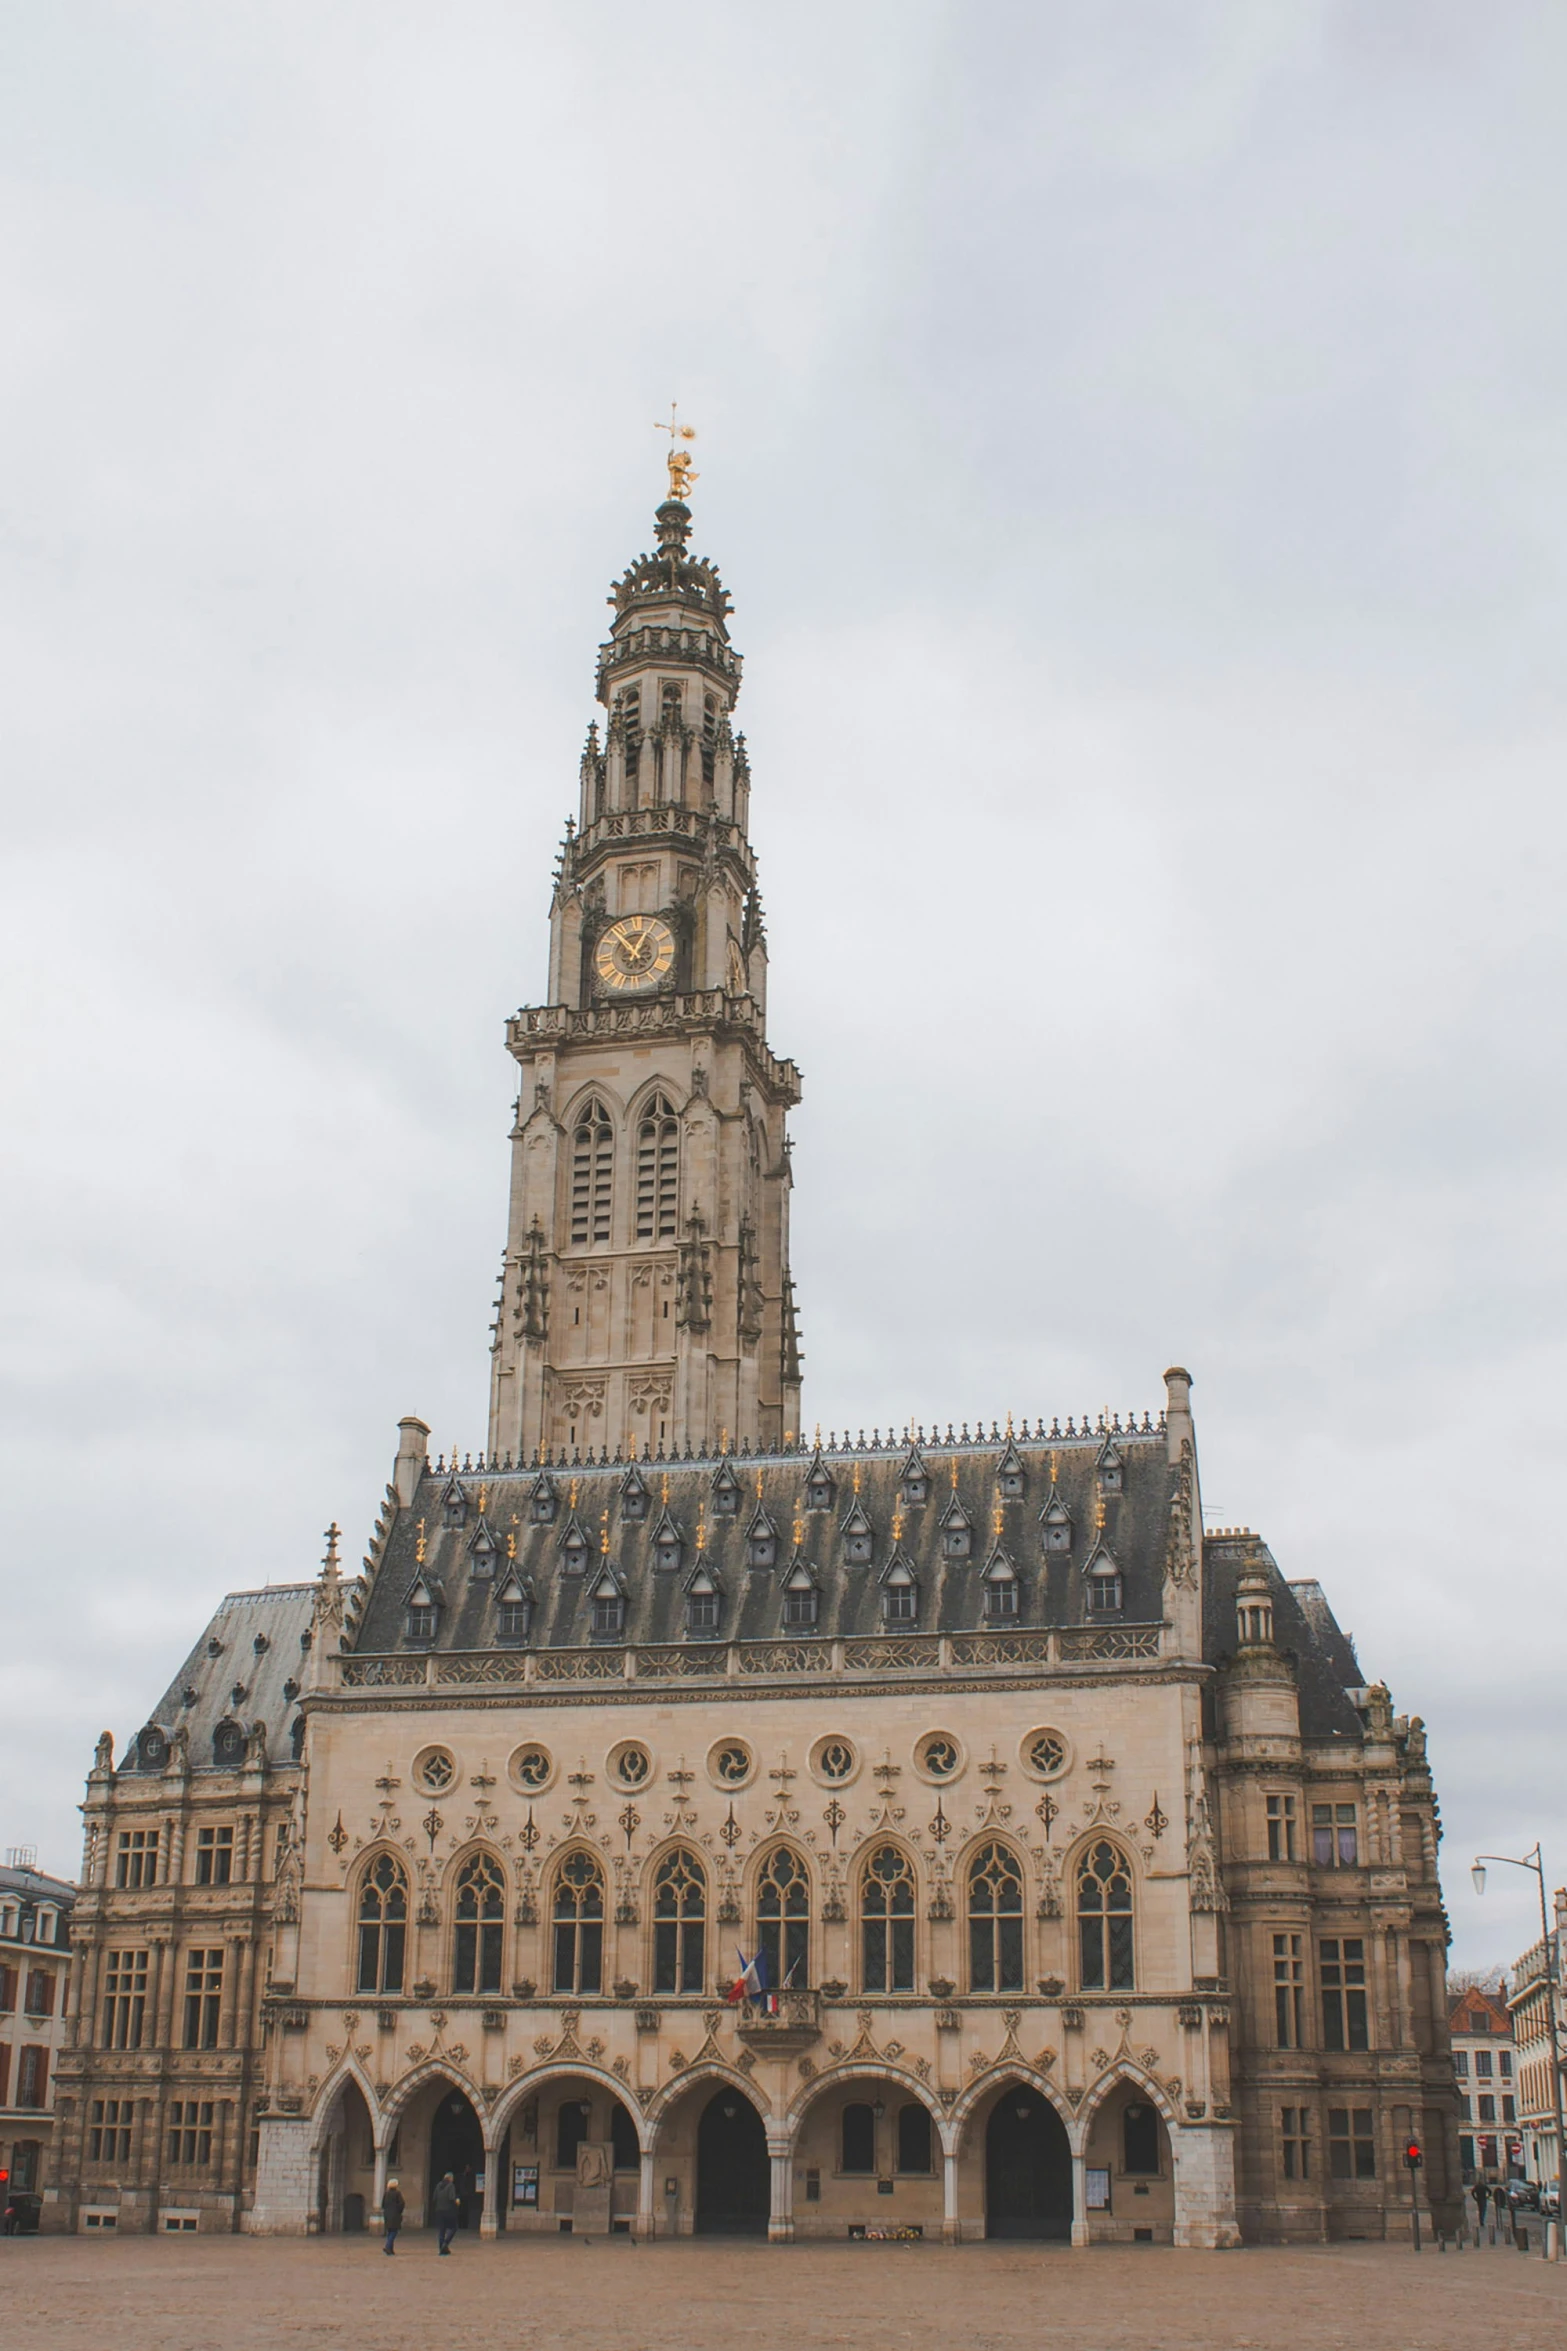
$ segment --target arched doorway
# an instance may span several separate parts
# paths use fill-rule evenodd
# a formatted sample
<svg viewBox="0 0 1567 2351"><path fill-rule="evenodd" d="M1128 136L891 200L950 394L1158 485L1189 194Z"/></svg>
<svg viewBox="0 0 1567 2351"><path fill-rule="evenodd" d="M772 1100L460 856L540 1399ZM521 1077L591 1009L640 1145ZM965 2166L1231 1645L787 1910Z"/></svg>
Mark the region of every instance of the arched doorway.
<svg viewBox="0 0 1567 2351"><path fill-rule="evenodd" d="M1071 2156L1065 2128L1051 2103L1024 2083L1010 2084L994 2105L986 2125L986 2234L990 2238L1069 2239L1073 2215Z"/></svg>
<svg viewBox="0 0 1567 2351"><path fill-rule="evenodd" d="M712 2097L702 2113L698 2129L695 2228L698 2233L766 2236L770 2211L770 2167L764 2126L757 2110L742 2093L725 2087Z"/></svg>
<svg viewBox="0 0 1567 2351"><path fill-rule="evenodd" d="M430 2159L427 2180L427 2223L434 2225L433 2200L435 2188L446 2173L451 2172L458 2190L462 2228L478 2230L484 2200L480 2184L485 2164L482 2128L466 2094L456 2089L443 2093L435 2108L430 2125Z"/></svg>
<svg viewBox="0 0 1567 2351"><path fill-rule="evenodd" d="M374 2193L375 2145L370 2112L357 2081L351 2077L344 2080L326 2116L318 2152L316 2200L316 2228L323 2233L353 2233L363 2230Z"/></svg>

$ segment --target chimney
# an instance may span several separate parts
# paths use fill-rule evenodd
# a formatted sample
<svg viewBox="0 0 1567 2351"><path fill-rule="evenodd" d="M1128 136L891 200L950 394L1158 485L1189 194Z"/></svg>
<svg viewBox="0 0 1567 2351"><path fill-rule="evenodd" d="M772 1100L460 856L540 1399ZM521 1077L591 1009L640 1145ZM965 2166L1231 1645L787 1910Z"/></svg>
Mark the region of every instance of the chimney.
<svg viewBox="0 0 1567 2351"><path fill-rule="evenodd" d="M407 1416L399 1421L399 1442L394 1468L393 1485L400 1508L410 1508L415 1500L419 1479L427 1461L429 1427L415 1416Z"/></svg>
<svg viewBox="0 0 1567 2351"><path fill-rule="evenodd" d="M1190 1405L1191 1375L1185 1368L1177 1366L1168 1369L1164 1375L1167 1394L1166 1416L1167 1428L1167 1454L1170 1461L1179 1462L1184 1441L1194 1442L1194 1431Z"/></svg>

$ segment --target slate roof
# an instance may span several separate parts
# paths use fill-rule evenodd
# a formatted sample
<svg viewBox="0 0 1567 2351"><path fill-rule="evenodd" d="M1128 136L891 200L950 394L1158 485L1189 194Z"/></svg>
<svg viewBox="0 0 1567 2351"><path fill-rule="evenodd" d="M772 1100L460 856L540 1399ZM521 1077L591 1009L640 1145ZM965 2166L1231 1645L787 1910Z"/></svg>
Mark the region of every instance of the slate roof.
<svg viewBox="0 0 1567 2351"><path fill-rule="evenodd" d="M1310 1740L1362 1737L1362 1720L1347 1692L1364 1686L1364 1676L1350 1641L1338 1625L1319 1583L1307 1579L1295 1584L1284 1580L1270 1552L1253 1538L1224 1535L1204 1539L1204 1655L1217 1664L1233 1654L1236 1644L1236 1587L1243 1564L1259 1554L1271 1577L1275 1645L1293 1659L1299 1689L1302 1736Z"/></svg>
<svg viewBox="0 0 1567 2351"><path fill-rule="evenodd" d="M1122 1622L1158 1622L1163 1614L1163 1571L1173 1479L1162 1433L1117 1436L1124 1467L1122 1492L1101 1494L1097 1463L1104 1435L1018 1445L1024 1492L1003 1500L997 1482L1007 1442L920 1446L929 1494L923 1505L904 1498L908 1445L636 1465L648 1493L645 1517L628 1516L621 1499L629 1464L463 1471L464 1524L444 1525L450 1472L438 1466L423 1477L414 1506L393 1521L351 1645L369 1653L404 1649L407 1598L421 1572L439 1598L438 1649L482 1649L496 1642L496 1605L513 1562L536 1602L531 1647L578 1647L592 1640L590 1589L604 1559L616 1570L627 1596L624 1640L640 1644L686 1640L686 1586L700 1554L722 1590L721 1638L766 1639L782 1632L783 1583L798 1556L810 1563L820 1584L819 1636L882 1632L880 1578L897 1544L919 1583L919 1613L910 1630L963 1630L983 1624L985 1571L999 1541L1019 1578L1019 1626L1077 1625L1086 1621L1085 1570L1097 1545L1107 1549L1124 1579ZM1073 1519L1070 1551L1046 1554L1039 1515L1055 1494L1064 1499ZM956 1495L973 1532L967 1559L945 1558L941 1522ZM776 1532L776 1557L767 1568L749 1564L749 1528L759 1502ZM843 1529L857 1502L873 1528L869 1560L848 1564ZM501 1544L494 1574L475 1576L471 1552L481 1523ZM552 1525L535 1524L532 1497L542 1477L554 1491L558 1511ZM678 1567L655 1564L665 1514L681 1538ZM812 1508L809 1487L823 1469L833 1484L831 1507ZM716 1489L732 1479L740 1486L733 1515L720 1515ZM569 1535L586 1542L583 1570L568 1569L564 1554Z"/></svg>
<svg viewBox="0 0 1567 2351"><path fill-rule="evenodd" d="M278 1765L292 1760L290 1732L297 1709L285 1685L304 1681L302 1639L311 1625L315 1586L307 1582L231 1593L222 1600L184 1664L151 1714L134 1728L122 1754L121 1768L134 1767L136 1733L154 1722L168 1732L183 1724L188 1736L192 1771L215 1769L213 1739L220 1722L237 1721L248 1732L258 1720L267 1726L267 1762Z"/></svg>

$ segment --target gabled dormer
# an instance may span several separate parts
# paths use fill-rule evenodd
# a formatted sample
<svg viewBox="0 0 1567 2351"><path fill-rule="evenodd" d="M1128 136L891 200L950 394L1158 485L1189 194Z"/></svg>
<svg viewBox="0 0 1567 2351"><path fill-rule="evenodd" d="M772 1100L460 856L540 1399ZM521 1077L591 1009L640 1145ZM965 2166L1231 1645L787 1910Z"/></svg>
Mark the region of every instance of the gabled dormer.
<svg viewBox="0 0 1567 2351"><path fill-rule="evenodd" d="M1043 1547L1047 1555L1069 1554L1072 1548L1074 1527L1071 1513L1059 1491L1053 1487L1049 1499L1039 1514Z"/></svg>
<svg viewBox="0 0 1567 2351"><path fill-rule="evenodd" d="M930 1474L917 1447L911 1445L900 1474L900 1498L905 1507L920 1507L929 1499L931 1487Z"/></svg>
<svg viewBox="0 0 1567 2351"><path fill-rule="evenodd" d="M494 1637L499 1643L512 1644L525 1642L532 1633L537 1599L532 1582L512 1567L499 1582L494 1597L495 1614Z"/></svg>
<svg viewBox="0 0 1567 2351"><path fill-rule="evenodd" d="M562 1535L559 1554L562 1570L569 1574L580 1574L586 1569L593 1552L592 1541L574 1513L569 1520Z"/></svg>
<svg viewBox="0 0 1567 2351"><path fill-rule="evenodd" d="M714 1514L715 1518L733 1518L738 1516L743 1488L726 1458L720 1464L714 1475L711 1488Z"/></svg>
<svg viewBox="0 0 1567 2351"><path fill-rule="evenodd" d="M950 1560L965 1560L973 1554L973 1523L955 1489L940 1517L943 1556Z"/></svg>
<svg viewBox="0 0 1567 2351"><path fill-rule="evenodd" d="M917 1573L899 1545L894 1550L877 1578L882 1619L888 1625L911 1626L918 1622L920 1591Z"/></svg>
<svg viewBox="0 0 1567 2351"><path fill-rule="evenodd" d="M820 1614L820 1580L814 1567L803 1555L797 1554L784 1574L781 1584L783 1599L783 1623L786 1629L800 1630L816 1627Z"/></svg>
<svg viewBox="0 0 1567 2351"><path fill-rule="evenodd" d="M1004 1548L998 1543L990 1554L981 1575L987 1621L1010 1622L1016 1619L1020 1611L1020 1581L1016 1566Z"/></svg>
<svg viewBox="0 0 1567 2351"><path fill-rule="evenodd" d="M1009 1437L996 1467L995 1477L998 1495L1004 1502L1022 1499L1026 1489L1026 1473L1023 1461L1013 1440Z"/></svg>
<svg viewBox="0 0 1567 2351"><path fill-rule="evenodd" d="M689 1636L696 1638L717 1638L723 1626L724 1588L720 1575L703 1554L699 1554L696 1565L685 1583L686 1629Z"/></svg>
<svg viewBox="0 0 1567 2351"><path fill-rule="evenodd" d="M1124 1490L1125 1470L1125 1459L1111 1437L1107 1437L1096 1458L1096 1471L1100 1492L1105 1495L1118 1494Z"/></svg>
<svg viewBox="0 0 1567 2351"><path fill-rule="evenodd" d="M652 1531L651 1542L653 1565L660 1572L677 1572L682 1564L685 1548L685 1541L681 1528L666 1505Z"/></svg>
<svg viewBox="0 0 1567 2351"><path fill-rule="evenodd" d="M442 1515L442 1526L450 1528L461 1528L465 1524L469 1506L467 1493L459 1479L454 1475L448 1482L441 1495L440 1504Z"/></svg>
<svg viewBox="0 0 1567 2351"><path fill-rule="evenodd" d="M422 1570L409 1587L405 1596L405 1638L410 1645L429 1646L437 1636L444 1597L440 1581Z"/></svg>
<svg viewBox="0 0 1567 2351"><path fill-rule="evenodd" d="M746 1528L747 1564L751 1569L771 1569L776 1563L778 1552L778 1536L776 1527L763 1505L759 1502Z"/></svg>
<svg viewBox="0 0 1567 2351"><path fill-rule="evenodd" d="M502 1557L501 1544L481 1516L468 1546L468 1555L471 1574L479 1579L493 1576Z"/></svg>
<svg viewBox="0 0 1567 2351"><path fill-rule="evenodd" d="M530 1488L528 1500L530 1521L535 1525L553 1525L557 1520L560 1504L558 1489L547 1471L541 1471Z"/></svg>
<svg viewBox="0 0 1567 2351"><path fill-rule="evenodd" d="M634 1463L621 1482L619 1494L621 1518L626 1523L641 1523L648 1517L651 1499L650 1492Z"/></svg>
<svg viewBox="0 0 1567 2351"><path fill-rule="evenodd" d="M1090 1618L1112 1617L1121 1613L1124 1602L1124 1584L1118 1565L1106 1544L1100 1542L1095 1546L1084 1566L1085 1611Z"/></svg>
<svg viewBox="0 0 1567 2351"><path fill-rule="evenodd" d="M857 1495L842 1523L841 1533L844 1562L848 1565L868 1565L872 1558L874 1547L874 1526Z"/></svg>
<svg viewBox="0 0 1567 2351"><path fill-rule="evenodd" d="M606 1555L601 1557L586 1586L586 1594L590 1607L590 1637L595 1640L617 1640L624 1636L628 1587L618 1568Z"/></svg>
<svg viewBox="0 0 1567 2351"><path fill-rule="evenodd" d="M829 1511L834 1507L835 1493L835 1482L818 1446L805 1481L806 1506L813 1511Z"/></svg>

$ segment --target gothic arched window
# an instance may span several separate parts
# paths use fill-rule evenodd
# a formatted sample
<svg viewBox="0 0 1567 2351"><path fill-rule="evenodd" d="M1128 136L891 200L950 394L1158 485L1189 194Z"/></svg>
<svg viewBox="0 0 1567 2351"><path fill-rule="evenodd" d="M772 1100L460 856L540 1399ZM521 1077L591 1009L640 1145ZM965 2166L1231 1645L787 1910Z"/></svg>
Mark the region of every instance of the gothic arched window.
<svg viewBox="0 0 1567 2351"><path fill-rule="evenodd" d="M757 1936L766 1964L768 1986L804 1988L809 1982L809 1878L800 1857L788 1847L778 1847L768 1856L759 1875L757 1903Z"/></svg>
<svg viewBox="0 0 1567 2351"><path fill-rule="evenodd" d="M452 1986L455 1993L498 1993L501 1988L505 1883L500 1864L487 1853L473 1855L461 1868L457 1879Z"/></svg>
<svg viewBox="0 0 1567 2351"><path fill-rule="evenodd" d="M359 1993L402 1993L408 1898L406 1872L393 1856L384 1852L373 1858L362 1879L358 1911L358 1958L356 1988Z"/></svg>
<svg viewBox="0 0 1567 2351"><path fill-rule="evenodd" d="M610 1116L603 1103L593 1098L580 1110L573 1138L571 1211L570 1224L572 1246L583 1247L610 1241L613 1180L614 1132Z"/></svg>
<svg viewBox="0 0 1567 2351"><path fill-rule="evenodd" d="M988 1843L974 1857L968 1870L968 1907L970 1954L970 1989L975 1992L1022 1991L1024 1980L1023 1927L1023 1890L1020 1866L1010 1850L998 1843Z"/></svg>
<svg viewBox="0 0 1567 2351"><path fill-rule="evenodd" d="M1130 1990L1134 1988L1133 1902L1129 1863L1109 1840L1100 1840L1087 1849L1079 1864L1077 1880L1081 1987L1086 1990Z"/></svg>
<svg viewBox="0 0 1567 2351"><path fill-rule="evenodd" d="M701 1993L705 1984L705 1930L706 1874L694 1856L683 1848L668 1854L658 1867L654 1883L654 1991L661 1993Z"/></svg>
<svg viewBox="0 0 1567 2351"><path fill-rule="evenodd" d="M915 1889L912 1867L904 1854L890 1844L873 1851L861 1878L862 1959L863 1988L867 1993L912 1991L914 1987L914 1935Z"/></svg>
<svg viewBox="0 0 1567 2351"><path fill-rule="evenodd" d="M554 1991L570 1993L597 1993L601 1990L604 1905L604 1883L601 1871L590 1855L579 1851L567 1857L558 1874L553 1905L554 1941Z"/></svg>
<svg viewBox="0 0 1567 2351"><path fill-rule="evenodd" d="M679 1157L679 1128L669 1103L662 1094L656 1094L646 1104L637 1127L637 1157L636 1237L640 1240L674 1239L677 1227Z"/></svg>

